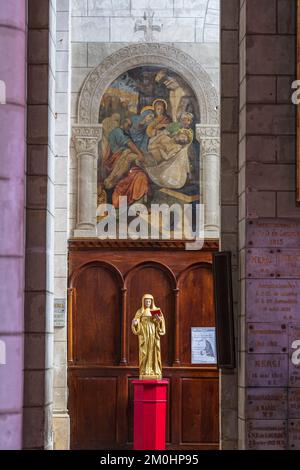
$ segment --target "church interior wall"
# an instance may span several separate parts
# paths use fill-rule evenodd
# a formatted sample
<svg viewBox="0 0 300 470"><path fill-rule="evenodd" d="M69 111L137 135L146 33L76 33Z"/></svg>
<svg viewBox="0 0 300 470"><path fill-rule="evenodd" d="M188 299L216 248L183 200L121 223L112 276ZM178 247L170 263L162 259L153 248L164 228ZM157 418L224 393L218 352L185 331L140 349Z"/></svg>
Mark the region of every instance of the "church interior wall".
<svg viewBox="0 0 300 470"><path fill-rule="evenodd" d="M221 9L220 13L221 49L220 53L221 95L221 109L220 119L221 125L220 178L221 224L220 249L231 252L233 292L234 323L236 350L238 345L239 293L238 276L239 278L238 241L238 195L237 191L238 185L238 120L239 98L239 67L238 44L239 16L239 0L227 0L220 3ZM220 377L220 445L222 449L236 449L238 444L238 418L237 369L230 371L222 370Z"/></svg>
<svg viewBox="0 0 300 470"><path fill-rule="evenodd" d="M66 241L67 237L72 235L76 225L78 169L74 146L69 137L69 126L77 122L78 102L81 88L89 73L107 57L123 47L143 40L143 34L133 32L138 18L144 14L147 2L131 2L131 11L129 2L121 2L122 8L118 10L98 7L104 2L75 0L70 3L66 1L58 2L56 66L57 79L56 92L57 103L56 138L56 186L55 259L56 272L54 282L56 298L66 298L66 260L67 256ZM180 50L186 52L201 64L211 78L217 90L219 90L219 43L218 2L210 0L203 9L203 2L198 2L198 8L191 8L190 2L185 2L185 9L181 2L173 1L152 3L151 7L162 26L162 35L156 38L158 42L171 42ZM55 329L54 368L54 448L63 448L68 445L68 440L62 437L66 434L61 430L67 428L66 341L66 328ZM69 103L67 99L68 86L71 93ZM105 25L110 25L108 34Z"/></svg>
<svg viewBox="0 0 300 470"><path fill-rule="evenodd" d="M250 239L251 227L256 220L267 218L270 224L288 223L288 219L299 218L300 209L296 202L295 182L296 130L296 109L291 100L292 91L291 84L295 80L296 56L295 52L296 38L296 1L259 1L245 0L240 2L239 52L240 59L239 148L239 248L240 270L239 276L240 290L239 370L239 448L263 448L266 441L277 449L293 449L295 445L291 428L298 420L291 420L293 404L289 397L300 392L292 378L291 345L287 348L262 357L250 350L247 341L249 322L256 300L250 293L251 278L253 266L248 255L260 245L257 239ZM276 420L276 413L267 413L262 409L254 415L249 406L249 398L254 390L267 395L272 393L272 385L276 387L282 386L282 401L287 405L280 410L281 421ZM279 368L268 371L269 382L263 380L263 373L259 369L260 361L264 358L273 361ZM297 318L290 316L284 320L289 342L292 329ZM276 316L270 314L268 328L276 328ZM288 283L295 281L292 270L286 266ZM264 281L272 286L272 274L264 276ZM279 438L272 444L274 431ZM255 382L255 374L259 374L260 380ZM255 438L258 433L262 436L261 440ZM257 369L252 368L256 359ZM261 315L256 321L262 322ZM262 430L270 429L263 435ZM273 379L281 377L278 381Z"/></svg>
<svg viewBox="0 0 300 470"><path fill-rule="evenodd" d="M246 407L248 387L246 372L251 356L246 348L245 338L247 312L251 304L245 302L248 278L245 263L247 247L247 220L267 217L276 221L282 218L299 218L300 210L295 201L295 107L291 105L288 88L295 75L295 1L277 0L227 0L221 2L221 97L221 249L232 251L234 287L235 329L237 340L237 371L221 373L221 448L249 448L247 436L249 427L264 422L263 415L254 420L249 418ZM144 36L134 36L134 24L144 6L129 10L130 1L118 2L125 6L118 11L99 7L100 1L73 0L72 35L72 53L70 57L69 1L57 0L57 51L53 54L54 7L49 28L48 19L35 19L32 36L39 34L41 39L50 36L51 54L39 43L39 51L32 49L29 65L42 72L44 64L51 83L56 80L56 107L51 93L49 100L40 95L32 97L33 101L28 103L28 159L33 163L27 175L27 230L34 238L27 237L27 254L32 266L41 265L34 253L40 252L46 261L47 271L26 274L27 279L25 315L25 390L31 390L24 398L24 431L26 435L25 448L52 448L52 406L54 410L54 448L68 448L67 386L66 381L66 329L55 329L54 364L54 389L52 388L53 310L53 297L67 298L67 255L66 240L72 233L76 216L76 189L77 171L72 144L69 151L70 125L75 123L79 90L89 71L107 56L132 42L140 41ZM217 64L209 59L219 27L214 23L205 31L201 26L201 2L184 2L187 9L182 15L183 2L167 0L152 3L165 27L162 37L165 43L170 36L176 47L203 61L215 84L218 82ZM288 410L284 417L283 436L288 447L287 429L290 424ZM48 127L52 129L56 111L55 144L53 131L48 136ZM39 423L38 432L30 433L33 421ZM42 241L35 238L37 226L40 233L46 234ZM132 1L131 6L144 5L144 1ZM126 37L119 35L127 23ZM217 2L210 1L209 5L214 11ZM39 200L36 193L47 195ZM37 163L35 149L41 157ZM285 385L286 396L291 387ZM56 73L53 63L54 55L56 59ZM187 7L199 3L199 8ZM139 13L132 18L132 10ZM38 319L37 311L43 312ZM40 216L39 220L29 217Z"/></svg>
<svg viewBox="0 0 300 470"><path fill-rule="evenodd" d="M56 113L57 111L55 138L56 143L55 230L55 265L54 288L55 298L67 298L67 252L66 239L72 235L76 225L78 170L74 146L70 136L70 127L77 122L78 100L82 86L89 73L108 56L129 44L143 41L143 34L134 32L135 24L147 7L146 2L131 2L127 1L117 3L122 6L119 10L99 7L112 2L104 2L75 0L71 1L64 0L57 3L56 92ZM197 8L191 8L190 2L185 2L185 9L182 2L174 1L152 2L151 7L162 26L162 34L155 39L159 42L172 42L178 49L187 53L200 63L209 75L216 89L219 90L219 43L218 1L197 2ZM55 328L54 359L54 448L68 448L67 382L66 349L66 328ZM124 29L124 19L127 25Z"/></svg>
<svg viewBox="0 0 300 470"><path fill-rule="evenodd" d="M67 278L68 274L67 259L67 241L69 234L69 206L72 211L73 207L69 205L69 199L70 175L72 171L69 156L70 126L70 82L71 78L70 71L71 56L70 51L70 25L71 15L70 8L72 3L68 0L57 0L56 43L56 85L55 90L56 112L55 141L56 145L55 188L55 220L54 261L55 265L54 280L54 293L55 299L62 299L67 306ZM58 450L69 448L69 416L67 410L68 393L67 384L67 327L65 319L65 325L54 328L54 368L53 415L54 449Z"/></svg>

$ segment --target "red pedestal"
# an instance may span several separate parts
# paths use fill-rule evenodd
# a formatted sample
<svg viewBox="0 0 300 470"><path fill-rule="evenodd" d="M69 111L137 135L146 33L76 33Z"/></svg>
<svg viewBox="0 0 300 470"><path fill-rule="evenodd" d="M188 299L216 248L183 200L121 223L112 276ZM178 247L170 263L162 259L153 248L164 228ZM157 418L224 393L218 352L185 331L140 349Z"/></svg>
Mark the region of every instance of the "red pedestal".
<svg viewBox="0 0 300 470"><path fill-rule="evenodd" d="M168 380L133 380L134 388L134 450L165 450L166 434L166 413Z"/></svg>

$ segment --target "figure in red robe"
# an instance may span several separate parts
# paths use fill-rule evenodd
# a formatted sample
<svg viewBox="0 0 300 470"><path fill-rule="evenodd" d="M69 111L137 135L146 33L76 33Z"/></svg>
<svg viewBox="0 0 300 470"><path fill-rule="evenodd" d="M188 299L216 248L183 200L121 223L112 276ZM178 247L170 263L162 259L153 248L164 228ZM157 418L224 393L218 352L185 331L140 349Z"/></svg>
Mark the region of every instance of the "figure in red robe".
<svg viewBox="0 0 300 470"><path fill-rule="evenodd" d="M112 130L109 136L109 148L103 160L104 166L108 173L108 177L104 180L104 187L107 189L113 189L112 200L114 207L119 207L119 196L127 196L127 203L131 204L139 200L149 192L149 180L147 175L136 163L144 159L143 154L135 144L128 133L133 122L127 117L120 126Z"/></svg>

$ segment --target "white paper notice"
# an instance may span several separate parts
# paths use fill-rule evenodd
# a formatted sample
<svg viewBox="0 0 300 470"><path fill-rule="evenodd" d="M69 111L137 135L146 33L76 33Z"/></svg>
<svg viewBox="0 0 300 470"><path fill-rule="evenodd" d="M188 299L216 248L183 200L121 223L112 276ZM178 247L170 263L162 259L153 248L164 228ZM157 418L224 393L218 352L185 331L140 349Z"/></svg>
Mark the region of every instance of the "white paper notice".
<svg viewBox="0 0 300 470"><path fill-rule="evenodd" d="M191 355L192 356L191 363L194 364L216 364L217 362L216 348L215 327L191 327L191 344L192 348Z"/></svg>

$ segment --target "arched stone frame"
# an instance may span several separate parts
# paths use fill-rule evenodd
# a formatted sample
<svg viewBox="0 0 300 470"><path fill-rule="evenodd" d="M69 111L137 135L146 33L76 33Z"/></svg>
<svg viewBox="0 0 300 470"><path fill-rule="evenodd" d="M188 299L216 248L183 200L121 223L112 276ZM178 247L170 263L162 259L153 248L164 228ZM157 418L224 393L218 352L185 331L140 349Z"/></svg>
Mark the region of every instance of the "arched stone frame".
<svg viewBox="0 0 300 470"><path fill-rule="evenodd" d="M76 228L74 232L75 237L89 237L96 236L96 195L97 189L95 180L93 176L95 163L98 152L98 143L102 137L102 126L98 122L99 104L108 86L123 73L135 67L148 65L159 66L171 69L183 78L194 92L199 105L201 122L196 124L196 137L201 146L201 160L203 192L203 201L205 209L205 228L207 237L219 237L219 127L218 94L208 74L200 64L187 54L171 45L163 44L147 44L141 43L128 46L123 48L109 56L94 69L87 77L80 94L78 106L78 124L73 125L73 139L78 160L78 203Z"/></svg>

